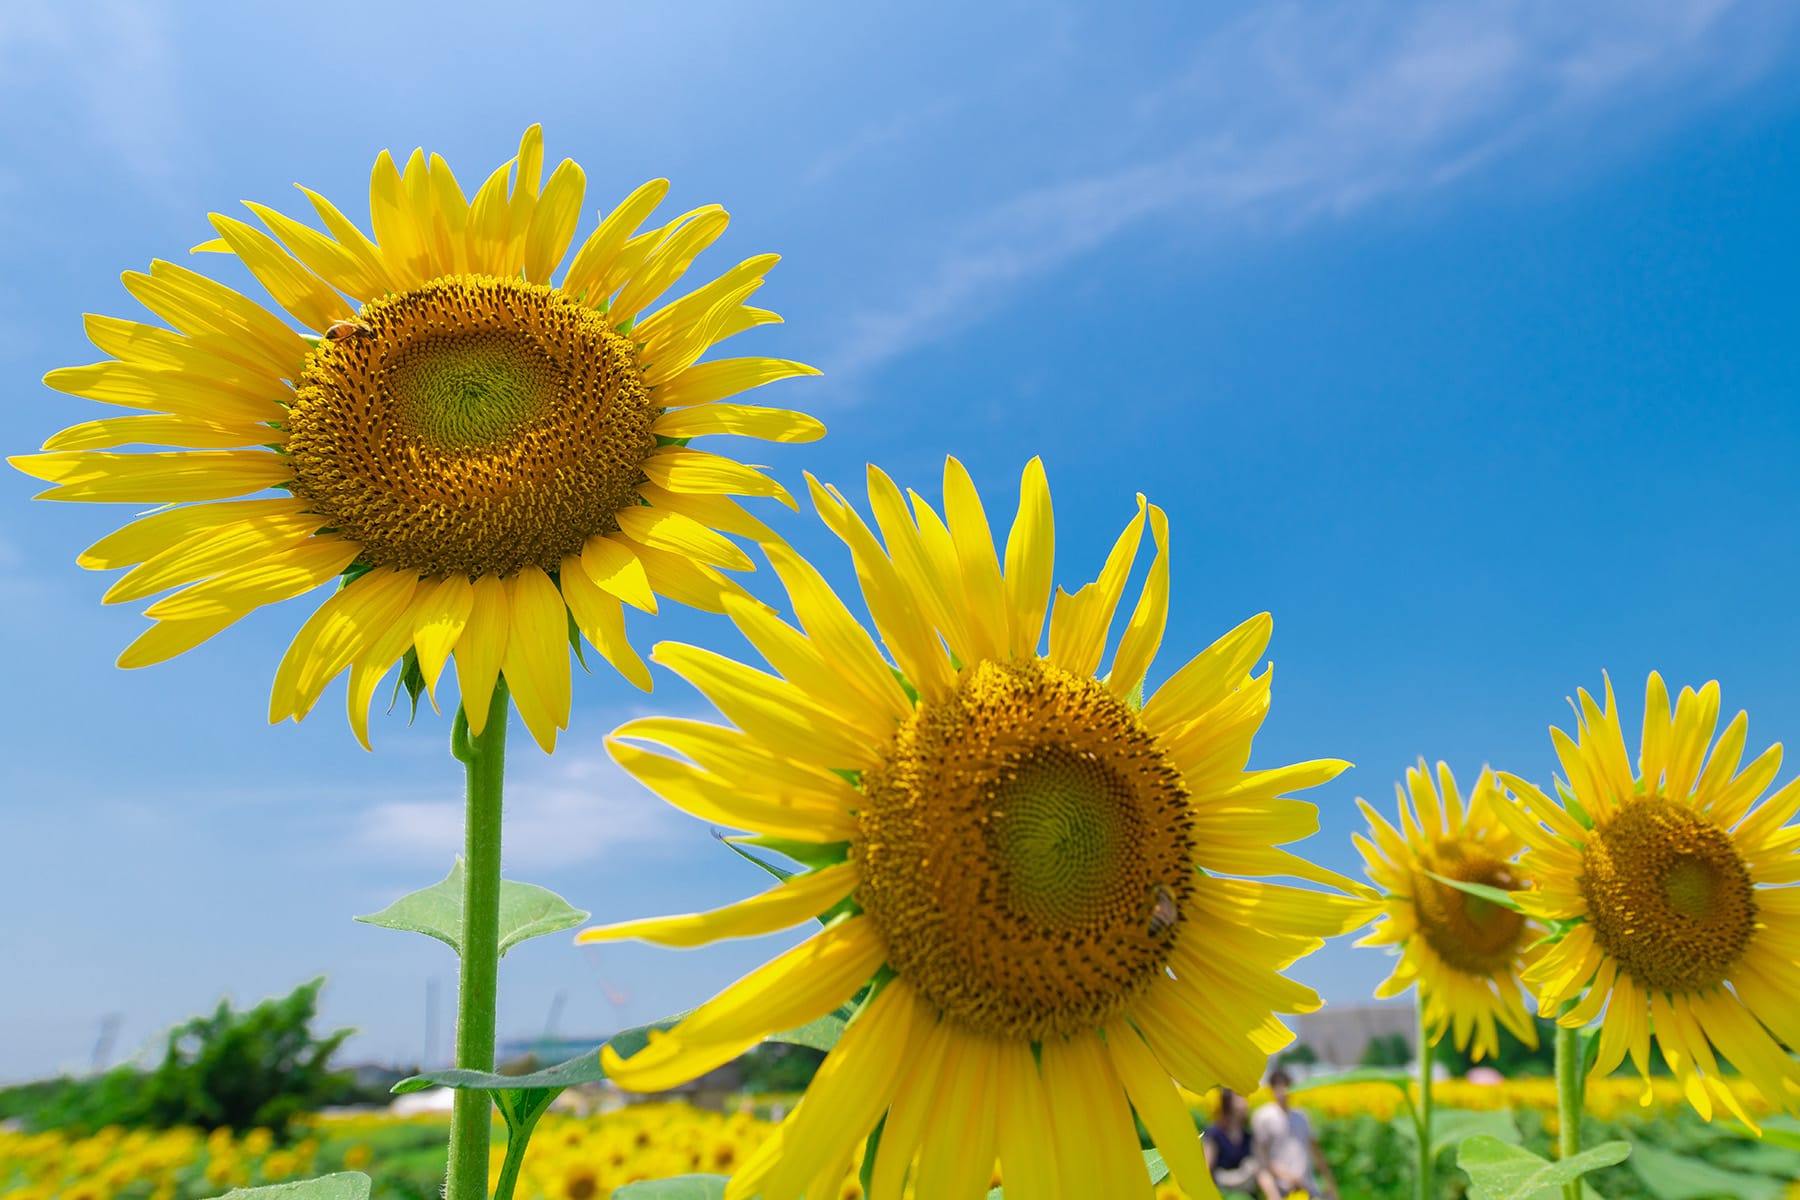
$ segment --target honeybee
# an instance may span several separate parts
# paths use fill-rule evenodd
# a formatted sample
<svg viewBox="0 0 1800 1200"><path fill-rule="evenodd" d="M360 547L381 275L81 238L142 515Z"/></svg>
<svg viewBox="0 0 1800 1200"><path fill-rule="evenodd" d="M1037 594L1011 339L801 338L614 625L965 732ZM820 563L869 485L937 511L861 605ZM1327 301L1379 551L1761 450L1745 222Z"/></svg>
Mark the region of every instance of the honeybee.
<svg viewBox="0 0 1800 1200"><path fill-rule="evenodd" d="M1173 927L1178 918L1178 908L1175 896L1170 888L1162 882L1156 882L1152 887L1153 904L1148 924L1148 934L1152 937L1159 937Z"/></svg>
<svg viewBox="0 0 1800 1200"><path fill-rule="evenodd" d="M344 341L353 337L371 338L375 336L374 330L369 326L360 322L344 320L332 323L324 332L324 338L335 342Z"/></svg>

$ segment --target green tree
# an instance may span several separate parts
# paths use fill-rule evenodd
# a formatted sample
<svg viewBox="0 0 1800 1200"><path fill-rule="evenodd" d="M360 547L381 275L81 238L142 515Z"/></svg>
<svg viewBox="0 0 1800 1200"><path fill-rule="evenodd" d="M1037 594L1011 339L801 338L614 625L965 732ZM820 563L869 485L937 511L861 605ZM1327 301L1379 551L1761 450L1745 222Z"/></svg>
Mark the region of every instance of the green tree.
<svg viewBox="0 0 1800 1200"><path fill-rule="evenodd" d="M105 1125L160 1128L182 1125L243 1130L264 1125L282 1134L295 1116L328 1103L345 1091L350 1076L329 1070L329 1058L353 1031L343 1028L324 1038L315 1038L310 1030L323 977L301 985L285 997L266 1000L246 1012L234 1012L226 1000L209 1016L197 1017L170 1031L162 1064L148 1073L126 1065L94 1078L28 1085L39 1104L28 1120L33 1128L64 1127L88 1132Z"/></svg>
<svg viewBox="0 0 1800 1200"><path fill-rule="evenodd" d="M1400 1033L1373 1036L1366 1045L1358 1065L1366 1067L1402 1067L1412 1062L1412 1051L1406 1038Z"/></svg>

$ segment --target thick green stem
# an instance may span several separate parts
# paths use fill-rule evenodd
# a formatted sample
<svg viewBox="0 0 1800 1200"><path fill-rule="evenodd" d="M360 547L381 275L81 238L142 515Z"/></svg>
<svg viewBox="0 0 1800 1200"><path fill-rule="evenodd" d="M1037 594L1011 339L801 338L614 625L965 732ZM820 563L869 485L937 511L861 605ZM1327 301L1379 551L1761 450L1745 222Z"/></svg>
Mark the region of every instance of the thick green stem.
<svg viewBox="0 0 1800 1200"><path fill-rule="evenodd" d="M459 1069L494 1070L504 757L509 701L504 679L497 681L489 704L488 719L481 735L469 736L465 714L459 711L453 736L453 752L466 766L466 803L462 951L456 1025L455 1064ZM492 1104L487 1091L459 1088L454 1094L445 1200L487 1200Z"/></svg>
<svg viewBox="0 0 1800 1200"><path fill-rule="evenodd" d="M1433 1184L1434 1160L1431 1129L1433 1114L1432 1077L1433 1044L1426 1019L1424 999L1421 993L1417 998L1417 1052L1419 1083L1419 1098L1415 1114L1418 1141L1417 1200L1433 1200L1435 1193Z"/></svg>
<svg viewBox="0 0 1800 1200"><path fill-rule="evenodd" d="M1583 1100L1583 1081L1581 1073L1583 1058L1582 1034L1580 1029L1557 1026L1554 1043L1558 1101L1558 1158L1565 1161L1580 1153ZM1577 1179L1563 1185L1564 1200L1582 1200L1582 1183Z"/></svg>

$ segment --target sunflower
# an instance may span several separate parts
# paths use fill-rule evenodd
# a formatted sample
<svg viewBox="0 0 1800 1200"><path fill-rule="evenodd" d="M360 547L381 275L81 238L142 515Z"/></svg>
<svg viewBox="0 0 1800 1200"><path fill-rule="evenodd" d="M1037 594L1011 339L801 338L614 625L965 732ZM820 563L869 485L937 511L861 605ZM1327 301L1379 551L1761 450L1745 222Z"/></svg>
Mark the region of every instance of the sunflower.
<svg viewBox="0 0 1800 1200"><path fill-rule="evenodd" d="M1800 806L1800 781L1792 781L1756 805L1780 766L1780 746L1772 746L1740 770L1748 718L1740 711L1713 746L1720 702L1717 682L1682 690L1673 708L1661 677L1649 675L1638 771L1631 768L1610 680L1606 681L1604 710L1584 689L1577 694L1577 737L1550 730L1568 786L1561 804L1516 775L1500 775L1520 804L1497 809L1529 846L1521 864L1536 886L1520 896L1521 906L1562 936L1523 976L1546 1015L1575 1000L1559 1021L1575 1028L1604 1015L1593 1071L1605 1076L1629 1054L1648 1085L1652 1036L1695 1110L1710 1120L1714 1098L1743 1120L1750 1120L1720 1072L1715 1049L1775 1107L1794 1107L1800 1070L1784 1046L1800 1046L1800 889L1782 886L1800 881L1800 829L1786 825Z"/></svg>
<svg viewBox="0 0 1800 1200"><path fill-rule="evenodd" d="M1315 1010L1318 996L1277 973L1348 924L1350 898L1233 876L1288 875L1354 889L1357 885L1277 847L1318 827L1315 806L1280 794L1330 781L1348 764L1326 759L1261 771L1244 769L1270 698L1270 671L1254 674L1271 634L1267 614L1249 619L1173 675L1146 703L1139 698L1168 613L1167 519L1142 499L1095 582L1056 599L1040 654L1052 584L1053 516L1042 464L1030 462L1002 561L969 474L952 458L944 470L945 516L871 467L869 498L886 547L840 493L809 479L818 513L850 550L868 609L895 666L810 566L780 544L764 546L793 604L800 628L734 596L725 609L775 674L690 646L662 643L651 656L696 685L732 725L660 717L628 722L608 742L617 762L690 814L753 832L811 869L752 899L711 913L636 921L584 931L582 941L634 937L676 947L775 931L826 915L824 930L734 984L628 1060L606 1051L608 1074L630 1090L664 1090L729 1060L770 1033L830 1013L866 989L869 994L791 1117L736 1173L727 1197L831 1197L858 1142L884 1121L871 1177L870 1200L896 1198L910 1169L916 1195L948 1200L985 1195L997 1159L1010 1197L1150 1195L1131 1112L1150 1130L1181 1185L1198 1197L1215 1194L1192 1120L1176 1086L1255 1088L1270 1054L1293 1037L1273 1013ZM1109 632L1147 525L1157 550L1106 673L1099 675Z"/></svg>
<svg viewBox="0 0 1800 1200"><path fill-rule="evenodd" d="M1417 982L1429 1037L1435 1042L1449 1029L1459 1050L1471 1047L1476 1061L1499 1051L1498 1024L1532 1047L1537 1045L1536 1025L1525 1011L1517 970L1539 953L1530 947L1542 933L1517 912L1433 879L1434 875L1512 892L1525 886L1511 862L1524 844L1495 814L1506 801L1489 769L1483 769L1465 806L1448 764L1438 763L1436 785L1424 760L1407 772L1404 788L1396 784L1398 829L1359 796L1357 801L1369 822L1372 839L1353 833L1372 881L1386 893L1379 904L1382 919L1358 945L1399 945L1401 957L1391 976L1376 990L1378 999L1396 995Z"/></svg>
<svg viewBox="0 0 1800 1200"><path fill-rule="evenodd" d="M811 441L824 427L804 414L727 402L735 393L813 368L767 357L698 361L715 343L778 316L745 304L777 257L760 255L641 318L725 229L728 214L713 204L640 232L669 184L645 183L603 218L553 285L580 218L584 173L565 159L542 185L542 132L533 125L518 150L467 200L443 158L415 150L402 173L385 151L373 167L370 239L326 199L304 187L325 232L250 202L266 229L214 213L219 238L195 249L231 253L308 335L263 305L197 272L163 261L123 277L126 288L167 326L89 315L86 331L109 360L49 373L51 388L145 413L86 422L52 436L42 453L8 460L53 485L42 497L163 506L97 542L77 560L90 569L133 567L104 596L113 603L180 588L145 610L156 623L122 653L120 666L139 667L185 652L253 611L342 578L345 584L304 623L275 674L270 720L304 717L331 679L349 669L349 720L366 747L369 703L380 680L398 659L432 695L451 656L472 733L484 729L496 680L504 675L527 726L546 751L569 719L569 647L575 628L632 683L649 690L650 674L625 637L622 603L654 612L659 595L713 610L735 585L716 568L751 569L750 559L723 533L770 536L731 496L791 497L757 470L686 445L699 434L736 434L776 441ZM178 448L117 453L127 444Z"/></svg>

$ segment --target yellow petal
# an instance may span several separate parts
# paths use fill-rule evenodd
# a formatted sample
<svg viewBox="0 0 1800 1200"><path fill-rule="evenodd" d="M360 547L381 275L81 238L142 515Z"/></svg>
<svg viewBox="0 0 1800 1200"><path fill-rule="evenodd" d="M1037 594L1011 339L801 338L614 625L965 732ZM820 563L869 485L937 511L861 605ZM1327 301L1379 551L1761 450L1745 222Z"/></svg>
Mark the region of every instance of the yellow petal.
<svg viewBox="0 0 1800 1200"><path fill-rule="evenodd" d="M977 490L964 465L953 457L947 457L944 476L945 517L953 542L972 633L979 638L976 648L983 657L1005 660L1010 651L1010 610L992 534Z"/></svg>
<svg viewBox="0 0 1800 1200"><path fill-rule="evenodd" d="M1119 696L1129 696L1143 681L1162 639L1166 624L1169 590L1168 527L1166 516L1159 507L1150 506L1149 513L1156 553L1133 614L1121 638L1108 679L1108 686Z"/></svg>
<svg viewBox="0 0 1800 1200"><path fill-rule="evenodd" d="M597 587L642 610L653 613L657 611L657 601L641 560L631 547L621 540L609 535L590 538L582 548L580 559L583 572Z"/></svg>
<svg viewBox="0 0 1800 1200"><path fill-rule="evenodd" d="M633 920L583 929L576 937L577 944L632 939L670 947L692 947L730 938L759 936L788 928L819 916L848 895L858 882L859 868L847 862L797 875L752 898L710 912Z"/></svg>
<svg viewBox="0 0 1800 1200"><path fill-rule="evenodd" d="M1055 1148L1065 1193L1070 1196L1140 1197L1149 1200L1149 1184L1124 1093L1095 1034L1084 1032L1065 1041L1047 1040L1042 1046L1042 1071L1056 1133Z"/></svg>
<svg viewBox="0 0 1800 1200"><path fill-rule="evenodd" d="M728 778L742 796L754 797L760 794L776 798L782 804L793 803L846 814L861 803L861 794L835 772L786 756L740 730L697 720L658 717L637 719L620 726L611 737L651 741L681 753L706 770ZM651 787L661 787L646 776L644 781Z"/></svg>
<svg viewBox="0 0 1800 1200"><path fill-rule="evenodd" d="M1006 1099L995 1094L996 1044L986 1037L967 1034L953 1026L937 1100L921 1146L914 1184L917 1196L982 1198L990 1184L996 1153L996 1111Z"/></svg>
<svg viewBox="0 0 1800 1200"><path fill-rule="evenodd" d="M586 303L595 305L605 297L590 290L605 274L616 256L648 215L667 194L669 183L663 179L654 179L638 187L605 217L578 251L561 286L570 294L584 298Z"/></svg>
<svg viewBox="0 0 1800 1200"><path fill-rule="evenodd" d="M422 676L435 706L435 692L444 667L468 623L474 602L473 586L465 575L453 574L422 586L422 594L413 610L413 642Z"/></svg>
<svg viewBox="0 0 1800 1200"><path fill-rule="evenodd" d="M187 447L199 449L244 447L281 441L285 435L265 424L249 422L225 422L197 420L189 417L157 414L97 420L76 425L60 431L45 442L44 450L94 450L132 444Z"/></svg>
<svg viewBox="0 0 1800 1200"><path fill-rule="evenodd" d="M572 555L563 562L560 574L562 596L583 635L626 679L643 691L650 691L654 685L647 666L631 645L626 632L620 601L614 596L601 591L588 575L581 558Z"/></svg>
<svg viewBox="0 0 1800 1200"><path fill-rule="evenodd" d="M691 218L674 230L646 261L642 269L620 291L611 308L612 316L621 320L634 316L650 305L683 275L696 256L720 236L728 224L729 217L721 207L713 205L696 211Z"/></svg>
<svg viewBox="0 0 1800 1200"><path fill-rule="evenodd" d="M329 598L309 617L290 643L278 667L271 692L269 720L274 723L292 715L296 720L304 718L329 682L350 665L368 644L406 615L408 605L418 589L416 573L378 567L357 577Z"/></svg>
<svg viewBox="0 0 1800 1200"><path fill-rule="evenodd" d="M876 713L898 722L912 715L912 705L877 646L813 566L783 543L765 545L764 551L788 593L795 615L808 636L818 647L823 658L848 684L857 689Z"/></svg>
<svg viewBox="0 0 1800 1200"><path fill-rule="evenodd" d="M292 471L284 457L262 450L218 450L158 453L61 452L9 457L8 462L24 473L59 485L39 494L39 498L158 504L229 498L292 481Z"/></svg>
<svg viewBox="0 0 1800 1200"><path fill-rule="evenodd" d="M722 612L726 596L748 596L741 586L715 569L683 555L673 554L636 544L634 552L654 593L704 611Z"/></svg>
<svg viewBox="0 0 1800 1200"><path fill-rule="evenodd" d="M874 764L876 750L863 735L787 681L736 662L712 651L665 641L656 646L651 657L693 684L734 724L779 751L848 768Z"/></svg>
<svg viewBox="0 0 1800 1200"><path fill-rule="evenodd" d="M365 301L386 293L405 290L405 286L389 269L378 247L371 241L325 197L302 185L295 185L305 194L336 243L354 258L361 265L369 280L370 290L366 293L350 293L358 299Z"/></svg>
<svg viewBox="0 0 1800 1200"><path fill-rule="evenodd" d="M758 604L727 597L724 610L751 644L780 676L800 689L810 701L834 715L843 726L876 744L884 743L894 732L895 718L869 706L860 692L829 666L820 653L805 636Z"/></svg>
<svg viewBox="0 0 1800 1200"><path fill-rule="evenodd" d="M763 1187L764 1200L796 1197L820 1162L831 1162L868 1136L895 1096L911 1063L911 1057L936 1021L928 1006L920 1003L907 983L894 979L857 1014L808 1086L803 1101L781 1127L786 1153ZM831 1184L842 1182L841 1171Z"/></svg>
<svg viewBox="0 0 1800 1200"><path fill-rule="evenodd" d="M286 386L265 378L219 373L198 366L174 368L147 365L137 362L107 361L83 366L59 368L44 375L44 383L53 389L121 407L158 411L203 422L252 425L286 420L287 410L283 402L293 396ZM280 441L279 433L270 429L263 442Z"/></svg>
<svg viewBox="0 0 1800 1200"><path fill-rule="evenodd" d="M254 609L305 593L341 573L355 558L361 547L329 536L317 535L295 545L268 555L252 564L198 584L160 600L146 609L146 615L158 619L191 619L227 614L242 615Z"/></svg>
<svg viewBox="0 0 1800 1200"><path fill-rule="evenodd" d="M212 279L165 260L154 260L148 276L128 271L121 279L129 291L156 314L189 335L214 334L220 338L207 338L208 346L224 354L223 343L230 342L231 356L256 365L276 378L291 378L310 350L309 344L265 307Z"/></svg>
<svg viewBox="0 0 1800 1200"><path fill-rule="evenodd" d="M1035 457L1027 464L1021 478L1019 506L1006 546L1005 587L1011 615L1011 652L1016 657L1036 657L1053 587L1054 543L1054 517L1042 460Z"/></svg>
<svg viewBox="0 0 1800 1200"><path fill-rule="evenodd" d="M496 681L499 676L511 625L511 615L507 587L496 577L490 574L479 577L472 582L472 604L466 625L454 648L460 693L471 736L480 735L490 715L490 704ZM498 719L507 718L503 710Z"/></svg>
<svg viewBox="0 0 1800 1200"><path fill-rule="evenodd" d="M801 362L763 357L744 357L715 360L697 364L658 384L652 393L655 404L670 409L698 406L726 398L780 379L820 374L817 369Z"/></svg>
<svg viewBox="0 0 1800 1200"><path fill-rule="evenodd" d="M1061 1200L1063 1193L1057 1176L1052 1119L1039 1068L1028 1044L1021 1041L1005 1041L996 1046L996 1065L999 1094L1007 1098L997 1111L997 1149L1007 1196L1014 1200ZM885 1149L887 1134L884 1130L883 1145Z"/></svg>
<svg viewBox="0 0 1800 1200"><path fill-rule="evenodd" d="M1101 659L1112 618L1136 554L1147 513L1145 497L1137 496L1138 512L1116 542L1097 580L1073 594L1059 591L1052 611L1049 659L1078 676L1093 676Z"/></svg>
<svg viewBox="0 0 1800 1200"><path fill-rule="evenodd" d="M204 529L150 558L115 582L102 599L104 603L116 603L139 599L176 586L237 569L299 544L314 535L321 521L315 513L291 512L243 519L222 529Z"/></svg>
<svg viewBox="0 0 1800 1200"><path fill-rule="evenodd" d="M558 588L539 567L528 564L506 581L511 624L500 664L519 713L536 741L546 753L553 752L557 730L567 726L571 699L567 611Z"/></svg>
<svg viewBox="0 0 1800 1200"><path fill-rule="evenodd" d="M713 434L744 436L782 443L802 443L817 440L825 434L825 426L815 418L790 410L723 403L713 403L665 412L652 424L652 433L669 438L688 438Z"/></svg>
<svg viewBox="0 0 1800 1200"><path fill-rule="evenodd" d="M910 1068L890 1107L871 1174L867 1200L900 1200L907 1172L932 1120L943 1085L946 1057L952 1042L952 1029L948 1024L925 1018L935 1017L926 1003L918 1004L923 1027L912 1046ZM1041 1087L1036 1096L1042 1108ZM1047 1108L1042 1113L1047 1125ZM903 982L895 979L889 987ZM1019 1049L1030 1050L1022 1042Z"/></svg>
<svg viewBox="0 0 1800 1200"><path fill-rule="evenodd" d="M296 514L306 511L311 502L295 498L284 497L275 499L217 502L166 509L129 523L98 541L78 556L77 563L86 569L109 569L144 562L198 533L232 526L242 521Z"/></svg>
<svg viewBox="0 0 1800 1200"><path fill-rule="evenodd" d="M565 159L557 167L537 199L524 249L524 268L527 279L533 282L547 282L565 254L579 219L585 184L583 172L575 162Z"/></svg>
<svg viewBox="0 0 1800 1200"><path fill-rule="evenodd" d="M637 780L667 802L700 819L731 828L808 842L825 843L849 840L857 832L848 804L815 788L811 791L785 792L769 788L762 780L737 774L723 775L630 745L616 735L606 742L614 760Z"/></svg>
<svg viewBox="0 0 1800 1200"><path fill-rule="evenodd" d="M279 305L308 327L322 331L335 322L352 318L355 312L340 294L289 255L274 239L245 223L219 214L211 214L211 223L236 254L264 286Z"/></svg>
<svg viewBox="0 0 1800 1200"><path fill-rule="evenodd" d="M382 259L402 289L414 287L436 274L426 231L420 228L399 172L389 152L383 149L372 168L370 191L370 218Z"/></svg>
<svg viewBox="0 0 1800 1200"><path fill-rule="evenodd" d="M124 669L133 669L162 662L181 654L205 641L248 613L224 613L188 620L167 620L156 622L129 645L118 658L117 666Z"/></svg>
<svg viewBox="0 0 1800 1200"><path fill-rule="evenodd" d="M281 243L284 249L308 270L334 288L363 301L382 295L385 272L372 271L368 263L349 248L266 205L245 201L246 206L259 217ZM230 244L221 238L222 248L228 248Z"/></svg>
<svg viewBox="0 0 1800 1200"><path fill-rule="evenodd" d="M1238 688L1247 674L1265 653L1272 630L1272 617L1267 613L1262 613L1247 620L1220 638L1181 668L1150 696L1143 709L1142 718L1152 729L1178 729L1194 720L1218 703L1228 691Z"/></svg>
<svg viewBox="0 0 1800 1200"><path fill-rule="evenodd" d="M885 946L865 917L854 917L838 922L728 987L661 1037L653 1033L647 1047L626 1061L608 1046L602 1049L602 1060L607 1076L627 1090L646 1092L668 1090L728 1061L776 1030L794 1027L830 1013L870 980L885 958Z"/></svg>
<svg viewBox="0 0 1800 1200"><path fill-rule="evenodd" d="M1162 1068L1138 1034L1124 1021L1108 1027L1105 1045L1111 1063L1138 1114L1178 1185L1193 1198L1218 1196L1194 1121L1180 1098L1168 1071Z"/></svg>
<svg viewBox="0 0 1800 1200"><path fill-rule="evenodd" d="M407 598L406 609L367 639L354 657L346 692L346 709L353 733L366 750L372 750L368 725L373 696L381 681L411 643L413 623L412 604L419 591L418 580L414 576L412 588L401 591Z"/></svg>
<svg viewBox="0 0 1800 1200"><path fill-rule="evenodd" d="M621 532L639 544L685 556L704 563L742 571L754 570L754 565L747 555L728 539L681 512L638 505L621 509L615 516Z"/></svg>
<svg viewBox="0 0 1800 1200"><path fill-rule="evenodd" d="M680 447L666 447L652 454L641 467L651 482L675 492L716 493L774 497L797 512L797 505L782 486L754 469L722 456Z"/></svg>

